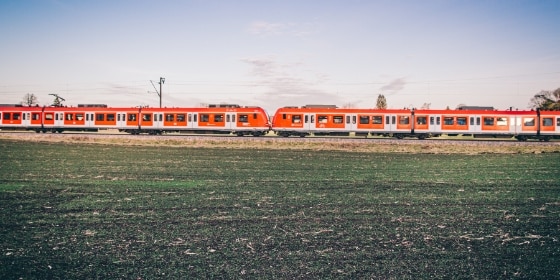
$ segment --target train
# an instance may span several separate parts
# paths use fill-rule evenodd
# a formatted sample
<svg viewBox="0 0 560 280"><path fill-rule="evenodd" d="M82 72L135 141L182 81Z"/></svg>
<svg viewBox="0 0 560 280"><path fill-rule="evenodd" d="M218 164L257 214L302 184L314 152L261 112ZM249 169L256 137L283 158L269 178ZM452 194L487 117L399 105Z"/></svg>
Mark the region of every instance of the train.
<svg viewBox="0 0 560 280"><path fill-rule="evenodd" d="M37 132L94 131L113 129L132 134L192 133L232 134L240 136L262 136L271 133L282 137L330 136L361 136L365 137L382 136L400 139L407 137L423 139L445 135L452 136L472 136L476 138L515 138L520 141L532 139L543 141L560 138L560 111L528 110L496 110L492 108L465 108L453 110L421 109L396 109L340 108L330 105L281 106L271 117L262 107L229 104L211 105L203 107L154 108L138 107L108 107L104 105L86 105L75 107L48 107L12 105L0 105L0 130L31 130Z"/></svg>
<svg viewBox="0 0 560 280"><path fill-rule="evenodd" d="M0 129L4 130L17 129L32 130L38 132L47 132L60 133L64 131L87 131L96 132L100 130L116 129L122 132L133 134L145 133L154 135L172 132L192 132L197 133L228 134L260 136L269 132L270 126L267 113L261 107L243 107L236 105L227 105L192 108L152 108L140 107L122 108L108 107L104 105L92 105L85 104L77 107L38 107L0 106Z"/></svg>

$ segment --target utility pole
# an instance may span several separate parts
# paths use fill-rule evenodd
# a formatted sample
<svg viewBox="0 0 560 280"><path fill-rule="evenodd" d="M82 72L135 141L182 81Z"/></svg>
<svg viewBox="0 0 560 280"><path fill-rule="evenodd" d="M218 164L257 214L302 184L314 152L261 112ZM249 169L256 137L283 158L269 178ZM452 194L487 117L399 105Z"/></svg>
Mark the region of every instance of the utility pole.
<svg viewBox="0 0 560 280"><path fill-rule="evenodd" d="M162 86L165 81L165 78L161 77L160 78L159 84L160 86L160 90L158 91L155 86L152 80L149 81L151 82L159 97L159 106L161 109L162 105Z"/></svg>

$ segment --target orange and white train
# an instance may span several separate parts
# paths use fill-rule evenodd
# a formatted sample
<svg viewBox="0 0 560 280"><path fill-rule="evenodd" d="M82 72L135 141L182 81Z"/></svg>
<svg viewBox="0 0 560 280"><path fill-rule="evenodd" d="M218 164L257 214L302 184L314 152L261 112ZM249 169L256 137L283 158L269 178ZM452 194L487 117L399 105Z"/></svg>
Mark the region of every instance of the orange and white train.
<svg viewBox="0 0 560 280"><path fill-rule="evenodd" d="M422 139L444 135L471 135L475 137L492 137L515 138L521 141L532 139L547 141L551 139L560 139L560 111L472 109L453 110L377 109L347 109L334 106L319 106L285 107L277 109L270 122L266 111L259 107L243 107L235 105L226 105L192 108L114 108L102 106L54 107L28 107L12 105L0 105L0 130L22 129L40 132L91 131L114 129L133 134L147 133L156 134L175 132L211 133L261 136L272 130L275 134L286 137L291 136L324 135L345 136L349 135L364 136L372 136L379 135L399 138L412 137Z"/></svg>
<svg viewBox="0 0 560 280"><path fill-rule="evenodd" d="M226 106L216 106L200 108L114 108L103 106L63 107L29 107L0 105L0 130L17 129L32 130L38 132L89 131L96 131L104 129L115 129L133 134L147 133L152 134L161 134L165 132L231 133L241 136L248 135L259 136L265 134L271 129L266 112L260 107L241 107L236 105Z"/></svg>
<svg viewBox="0 0 560 280"><path fill-rule="evenodd" d="M529 139L535 139L547 141L554 138L560 138L560 111L553 111L527 110L523 111L505 110L446 110L370 109L345 109L332 106L305 106L301 107L284 107L277 110L272 121L272 129L280 136L298 136L303 137L311 134L318 135L349 135L353 133L358 136L378 135L391 136L401 139L405 137L414 137L422 139L444 135L472 135L476 137L514 137L521 141Z"/></svg>

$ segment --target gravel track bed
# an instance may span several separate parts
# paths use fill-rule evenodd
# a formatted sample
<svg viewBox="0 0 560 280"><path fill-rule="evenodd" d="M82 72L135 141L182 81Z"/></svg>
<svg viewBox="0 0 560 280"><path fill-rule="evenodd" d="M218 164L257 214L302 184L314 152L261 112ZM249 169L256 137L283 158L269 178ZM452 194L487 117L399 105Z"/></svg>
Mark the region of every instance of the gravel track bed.
<svg viewBox="0 0 560 280"><path fill-rule="evenodd" d="M341 150L365 152L457 153L468 154L491 153L532 153L555 152L560 153L560 141L543 142L539 141L531 141L523 142L507 139L490 140L470 139L466 140L437 138L424 140L412 139L374 138L352 137L287 137L270 136L254 137L248 136L242 137L226 135L219 136L211 135L170 134L164 135L134 135L104 132L96 133L77 133L45 134L26 132L0 132L0 139L5 139L46 142L89 143L124 145L155 146L180 146L203 147L276 149L331 150Z"/></svg>

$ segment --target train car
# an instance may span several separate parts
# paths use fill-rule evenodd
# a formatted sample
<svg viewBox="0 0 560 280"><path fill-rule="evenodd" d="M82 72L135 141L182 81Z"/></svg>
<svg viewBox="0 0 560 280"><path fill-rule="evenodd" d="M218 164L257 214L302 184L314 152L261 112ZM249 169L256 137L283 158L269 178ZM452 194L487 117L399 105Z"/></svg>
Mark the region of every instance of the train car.
<svg viewBox="0 0 560 280"><path fill-rule="evenodd" d="M289 107L279 108L274 115L272 126L272 130L280 136L298 136L303 137L311 134L318 135L349 135L353 133L358 136L378 135L391 136L401 139L405 137L414 137L422 139L444 135L454 136L461 135L477 137L508 138L514 137L520 140L535 139L547 141L560 136L560 111L536 111L462 110L400 110L390 109L386 110L372 109L344 109L331 106L310 105L301 107Z"/></svg>
<svg viewBox="0 0 560 280"><path fill-rule="evenodd" d="M2 105L0 109L0 129L21 130L33 130L37 132L90 131L113 129L133 134L147 133L152 134L161 134L165 132L182 132L235 134L239 136L249 135L258 136L266 134L270 129L270 125L267 113L261 107L242 107L238 106L194 108L126 108L99 106L69 107L27 107L12 105Z"/></svg>
<svg viewBox="0 0 560 280"><path fill-rule="evenodd" d="M164 132L183 132L235 134L239 136L249 135L258 136L266 134L270 129L270 125L267 113L261 107L243 107L236 105L231 106L215 106L200 108L143 108L140 110L138 130L124 130L131 133L148 132L152 134L160 134Z"/></svg>
<svg viewBox="0 0 560 280"><path fill-rule="evenodd" d="M286 137L291 136L297 136L304 137L311 134L317 135L346 136L353 132L357 135L394 135L400 137L410 134L412 126L410 110L403 110L353 109L339 108L329 105L308 105L301 107L284 107L277 110L273 118L272 124L272 128L278 135Z"/></svg>
<svg viewBox="0 0 560 280"><path fill-rule="evenodd" d="M0 129L5 130L31 130L38 129L42 127L42 107L26 107L19 105L0 105Z"/></svg>
<svg viewBox="0 0 560 280"><path fill-rule="evenodd" d="M39 131L46 132L81 131L96 131L110 129L132 129L138 127L138 122L132 116L138 115L140 109L136 108L85 107L44 107L43 112L43 128Z"/></svg>
<svg viewBox="0 0 560 280"><path fill-rule="evenodd" d="M544 111L538 110L536 111L524 111L516 112L514 122L516 129L515 137L521 141L525 141L529 139L535 139L547 141L551 139L560 139L560 111Z"/></svg>

